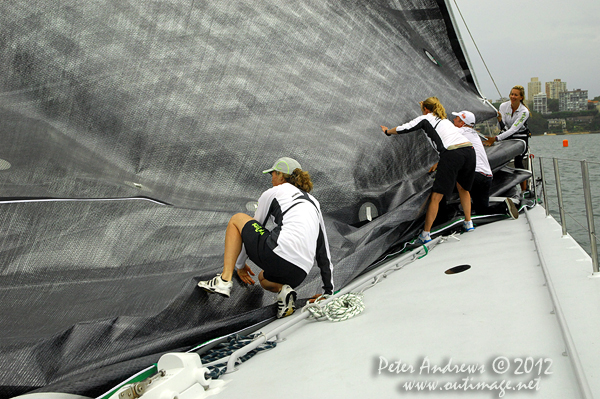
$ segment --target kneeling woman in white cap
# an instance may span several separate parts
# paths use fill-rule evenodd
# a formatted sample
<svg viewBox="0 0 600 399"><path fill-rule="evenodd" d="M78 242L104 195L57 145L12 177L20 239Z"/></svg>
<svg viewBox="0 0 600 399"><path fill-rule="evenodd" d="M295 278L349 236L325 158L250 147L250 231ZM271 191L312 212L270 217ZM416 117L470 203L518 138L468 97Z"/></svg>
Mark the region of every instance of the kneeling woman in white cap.
<svg viewBox="0 0 600 399"><path fill-rule="evenodd" d="M325 294L333 294L333 268L325 228L318 201L309 193L313 186L308 172L302 170L300 164L294 159L285 157L277 160L272 168L262 172L271 174L273 187L267 190L260 196L254 218L240 212L230 219L226 232L224 262L223 272L210 280L198 282L198 286L208 291L229 297L232 284L232 276L235 268L242 281L248 284L254 284L252 269L245 263L248 258L262 269L257 278L264 289L278 294L278 319L294 313L296 293L293 289L302 283L316 260L317 264L320 269ZM270 217L276 226L270 231L264 227Z"/></svg>

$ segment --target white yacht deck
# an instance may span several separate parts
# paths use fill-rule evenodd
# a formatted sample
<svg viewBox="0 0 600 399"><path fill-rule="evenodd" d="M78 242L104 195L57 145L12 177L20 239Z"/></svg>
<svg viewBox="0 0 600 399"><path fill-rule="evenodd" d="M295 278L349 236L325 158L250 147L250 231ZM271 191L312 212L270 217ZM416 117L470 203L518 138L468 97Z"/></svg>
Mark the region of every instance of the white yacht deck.
<svg viewBox="0 0 600 399"><path fill-rule="evenodd" d="M600 291L600 279L588 277L592 274L591 259L572 238L562 236L560 227L539 205L516 220L506 220L478 227L474 232L438 244L425 256L390 274L364 293L365 310L362 314L342 322L304 320L280 335L286 338L272 350L261 352L238 367L237 371L220 376L225 385L213 393L222 398L341 397L352 398L419 396L418 387L408 385L414 381L438 383L424 387L427 397L520 397L569 398L600 396L600 347L598 338ZM301 314L298 310L293 316L269 324L260 331L265 333ZM446 270L459 265L470 265L471 269L455 274L445 274ZM540 245L545 266L541 266L535 243ZM551 291L557 294L556 313ZM434 366L447 370L434 372ZM568 324L561 328L560 319ZM473 366L473 372L464 371Z"/></svg>

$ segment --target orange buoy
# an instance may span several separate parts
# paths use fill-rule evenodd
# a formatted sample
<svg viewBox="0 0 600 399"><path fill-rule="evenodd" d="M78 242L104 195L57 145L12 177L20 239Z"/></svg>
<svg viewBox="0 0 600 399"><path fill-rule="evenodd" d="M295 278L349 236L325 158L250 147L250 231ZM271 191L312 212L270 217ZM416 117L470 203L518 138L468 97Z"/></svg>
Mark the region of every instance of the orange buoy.
<svg viewBox="0 0 600 399"><path fill-rule="evenodd" d="M569 140L565 139L563 141L563 147L567 147L569 146L568 141Z"/></svg>

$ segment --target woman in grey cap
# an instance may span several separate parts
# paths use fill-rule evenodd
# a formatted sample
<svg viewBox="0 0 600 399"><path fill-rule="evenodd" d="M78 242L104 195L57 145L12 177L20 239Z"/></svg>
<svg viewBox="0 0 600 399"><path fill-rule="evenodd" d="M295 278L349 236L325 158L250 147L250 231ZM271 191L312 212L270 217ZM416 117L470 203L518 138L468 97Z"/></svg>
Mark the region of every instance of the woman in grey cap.
<svg viewBox="0 0 600 399"><path fill-rule="evenodd" d="M260 196L254 218L244 213L238 213L231 218L227 226L225 244L224 265L222 273L210 280L198 282L198 286L209 292L217 293L229 298L232 285L234 268L242 281L248 284L254 284L253 272L246 262L248 258L262 269L257 278L264 289L278 294L278 318L290 315L295 311L295 300L297 295L293 288L301 284L316 261L321 271L324 293L333 294L333 268L323 219L318 201L309 193L313 186L309 173L302 170L300 164L292 158L284 157L277 160L272 168L262 172L271 174L273 187L267 190ZM264 226L270 218L275 225L270 231Z"/></svg>

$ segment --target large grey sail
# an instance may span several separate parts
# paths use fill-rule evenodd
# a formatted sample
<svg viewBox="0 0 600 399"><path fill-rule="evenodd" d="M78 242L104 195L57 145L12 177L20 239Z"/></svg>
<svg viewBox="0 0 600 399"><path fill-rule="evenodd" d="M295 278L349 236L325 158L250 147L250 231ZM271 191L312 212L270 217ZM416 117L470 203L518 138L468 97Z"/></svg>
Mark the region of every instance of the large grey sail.
<svg viewBox="0 0 600 399"><path fill-rule="evenodd" d="M481 102L444 1L254 1L216 2L199 1L18 0L0 2L0 157L11 166L0 172L0 276L0 392L3 397L31 391L59 391L97 396L120 379L157 360L161 353L182 349L275 316L274 298L257 287L235 286L230 299L210 297L195 287L197 280L212 277L222 266L224 230L233 213L246 212L271 182L259 172L281 156L295 157L311 174L324 215L335 267L335 284L341 287L400 242L413 236L419 227L432 180L426 172L437 156L420 132L389 138L381 134L380 124L394 126L420 114L418 102L436 95L449 111L469 109L482 121L495 113ZM298 292L302 299L320 291L319 275L314 269ZM372 222L359 216L366 203L373 207Z"/></svg>

